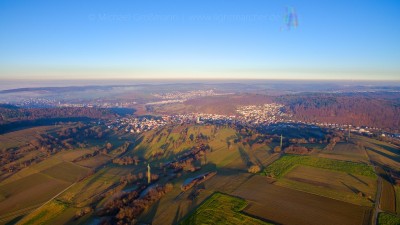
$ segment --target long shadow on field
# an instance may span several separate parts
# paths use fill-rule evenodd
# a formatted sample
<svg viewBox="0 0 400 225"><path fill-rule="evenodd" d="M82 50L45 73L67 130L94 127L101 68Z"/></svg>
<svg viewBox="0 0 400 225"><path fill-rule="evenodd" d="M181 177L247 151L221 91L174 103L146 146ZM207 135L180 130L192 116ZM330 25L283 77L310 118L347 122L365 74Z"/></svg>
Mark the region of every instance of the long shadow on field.
<svg viewBox="0 0 400 225"><path fill-rule="evenodd" d="M178 224L178 223L180 220L182 216L181 214L183 213L180 212L180 208L181 206L179 205L174 218L172 224Z"/></svg>
<svg viewBox="0 0 400 225"><path fill-rule="evenodd" d="M394 154L399 155L400 153L400 148L395 148L387 146L380 144L374 144L376 145L388 151L389 151Z"/></svg>
<svg viewBox="0 0 400 225"><path fill-rule="evenodd" d="M360 191L356 188L352 186L348 185L341 181L341 183L353 192L353 193L358 194Z"/></svg>
<svg viewBox="0 0 400 225"><path fill-rule="evenodd" d="M160 202L160 200L158 200L150 209L146 214L145 217L147 219L144 219L146 223L152 224L153 220L155 217L156 213L157 213Z"/></svg>
<svg viewBox="0 0 400 225"><path fill-rule="evenodd" d="M242 160L248 168L252 164L250 158L248 154L243 148L239 147L238 149Z"/></svg>
<svg viewBox="0 0 400 225"><path fill-rule="evenodd" d="M400 161L400 156L398 155L395 156L389 155L383 152L376 150L372 148L368 147L367 149L373 152L375 152L375 153L387 158L391 159L398 162ZM395 152L394 154L396 154Z"/></svg>
<svg viewBox="0 0 400 225"><path fill-rule="evenodd" d="M15 224L25 216L26 215L21 215L23 216L19 216L6 223L5 225L14 225Z"/></svg>
<svg viewBox="0 0 400 225"><path fill-rule="evenodd" d="M262 217L257 216L249 213L245 212L245 209L251 205L247 205L249 206L245 206L247 207L241 211L240 212L241 214L254 218L258 219L262 221L276 225L283 225L280 223L278 223L274 221L266 219Z"/></svg>
<svg viewBox="0 0 400 225"><path fill-rule="evenodd" d="M362 183L367 186L368 186L368 184L359 178L353 175L354 174L347 173L347 174L361 183Z"/></svg>

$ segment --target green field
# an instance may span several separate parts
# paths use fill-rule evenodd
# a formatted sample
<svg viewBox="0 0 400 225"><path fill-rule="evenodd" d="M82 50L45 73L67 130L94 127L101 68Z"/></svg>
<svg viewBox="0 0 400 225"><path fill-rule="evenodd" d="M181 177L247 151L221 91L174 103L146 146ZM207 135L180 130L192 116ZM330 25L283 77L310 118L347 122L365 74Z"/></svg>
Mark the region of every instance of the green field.
<svg viewBox="0 0 400 225"><path fill-rule="evenodd" d="M378 220L378 225L399 225L400 223L400 217L392 214L386 213L379 213Z"/></svg>
<svg viewBox="0 0 400 225"><path fill-rule="evenodd" d="M321 158L310 156L289 155L285 155L278 160L273 163L264 170L265 175L269 175L278 178L282 177L297 165L301 165L310 166L323 169L328 169L343 172L354 174L361 175L373 178L377 177L372 167L368 165L363 163L359 163L344 161L329 159L325 158Z"/></svg>
<svg viewBox="0 0 400 225"><path fill-rule="evenodd" d="M63 212L66 208L64 204L57 201L52 201L47 204L31 213L18 222L18 224L23 225L32 225L49 224L48 222L52 219Z"/></svg>
<svg viewBox="0 0 400 225"><path fill-rule="evenodd" d="M239 224L247 225L270 224L255 218L246 215L240 212L242 210L246 207L247 203L243 199L219 193L215 193L209 198L204 202L193 212L180 223L182 225L213 224L224 225L224 224L235 225L241 225Z"/></svg>

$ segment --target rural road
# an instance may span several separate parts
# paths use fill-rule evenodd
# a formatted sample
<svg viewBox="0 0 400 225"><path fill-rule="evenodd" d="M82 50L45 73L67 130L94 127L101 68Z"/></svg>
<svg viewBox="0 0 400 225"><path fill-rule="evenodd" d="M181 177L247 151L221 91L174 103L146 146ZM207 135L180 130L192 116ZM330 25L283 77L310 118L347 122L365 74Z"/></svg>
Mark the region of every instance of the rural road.
<svg viewBox="0 0 400 225"><path fill-rule="evenodd" d="M377 167L378 168L373 162L367 150L368 149L364 147L364 149L368 157L369 161L373 167L376 175L378 176L378 180L377 193L375 199L375 208L372 217L371 225L377 225L378 223L378 214L383 211L380 208L380 202L382 191L382 178L377 171Z"/></svg>
<svg viewBox="0 0 400 225"><path fill-rule="evenodd" d="M383 211L380 208L380 202L382 190L382 179L378 174L378 183L377 192L375 200L375 208L374 213L372 217L372 225L377 225L378 215L378 214ZM376 171L375 165L374 167L375 171Z"/></svg>
<svg viewBox="0 0 400 225"><path fill-rule="evenodd" d="M42 204L40 204L28 207L11 213L4 215L0 217L0 224L8 221L22 215L27 214L34 211L38 210L59 196L70 188L77 183L75 182L54 196L49 200Z"/></svg>

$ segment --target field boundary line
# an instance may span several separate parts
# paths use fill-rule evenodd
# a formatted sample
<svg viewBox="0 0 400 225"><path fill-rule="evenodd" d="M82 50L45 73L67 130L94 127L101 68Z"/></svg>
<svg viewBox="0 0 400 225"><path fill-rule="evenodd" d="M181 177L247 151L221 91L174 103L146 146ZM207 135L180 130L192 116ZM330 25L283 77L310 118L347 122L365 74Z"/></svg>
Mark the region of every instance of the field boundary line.
<svg viewBox="0 0 400 225"><path fill-rule="evenodd" d="M52 201L66 191L77 183L76 181L75 183L73 183L69 186L63 190L47 201L39 206L39 207L32 211L31 213L35 212L42 208L44 206ZM20 224L20 220L21 222L26 216L22 218L15 224Z"/></svg>

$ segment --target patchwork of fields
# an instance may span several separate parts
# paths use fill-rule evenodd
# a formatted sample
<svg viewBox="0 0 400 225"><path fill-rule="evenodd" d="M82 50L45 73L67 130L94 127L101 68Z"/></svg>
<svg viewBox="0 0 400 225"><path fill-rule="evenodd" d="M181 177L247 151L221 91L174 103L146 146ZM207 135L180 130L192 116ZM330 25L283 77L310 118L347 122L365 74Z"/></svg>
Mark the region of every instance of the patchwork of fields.
<svg viewBox="0 0 400 225"><path fill-rule="evenodd" d="M234 141L238 134L234 129L228 127L206 126L199 125L191 126L184 125L154 130L144 134L124 155L142 157L139 165L127 165L105 164L112 161L113 154L102 154L75 161L79 157L93 153L93 149L76 149L55 154L44 161L21 170L0 182L0 219L13 215L15 211L22 210L21 216L33 210L71 185L78 182L56 198L24 218L23 224L61 224L71 222L76 211L88 205L100 207L125 188L119 181L121 177L131 173L144 173L148 161L157 166L175 158L197 144L205 142L211 147L197 163L202 166L201 170L190 173L184 173L172 181L174 188L140 216L139 221L154 224L265 224L271 223L307 225L320 224L362 225L370 224L377 188L377 176L369 161L377 165L386 164L392 168L398 168L398 153L394 146L362 137L354 137L354 140L363 141L364 146L352 143L338 143L333 150L325 150L321 144L315 144L313 153L305 156L273 153L272 149L277 143L251 145L238 141ZM383 185L380 206L386 212L396 213L400 190L385 179ZM211 171L217 171L217 175L191 190L183 193L180 188L184 180ZM247 172L249 165L258 165L262 169L262 175L255 175ZM96 214L92 212L78 222L88 222ZM384 214L380 214L379 221L385 221L394 219ZM195 188L199 188L199 193L194 200L190 198ZM165 157L158 158L153 156L162 152ZM159 167L154 166L154 173L162 171ZM107 198L101 198L112 189ZM159 179L165 181L167 176Z"/></svg>
<svg viewBox="0 0 400 225"><path fill-rule="evenodd" d="M89 169L67 162L61 162L48 168L39 165L46 162L42 162L29 169L32 170L36 170L36 174L31 172L27 175L20 176L21 178L6 182L0 184L0 195L4 197L0 204L0 214L3 215L17 210L34 206L44 202L54 196L80 178L88 174ZM22 170L21 173L26 172Z"/></svg>

